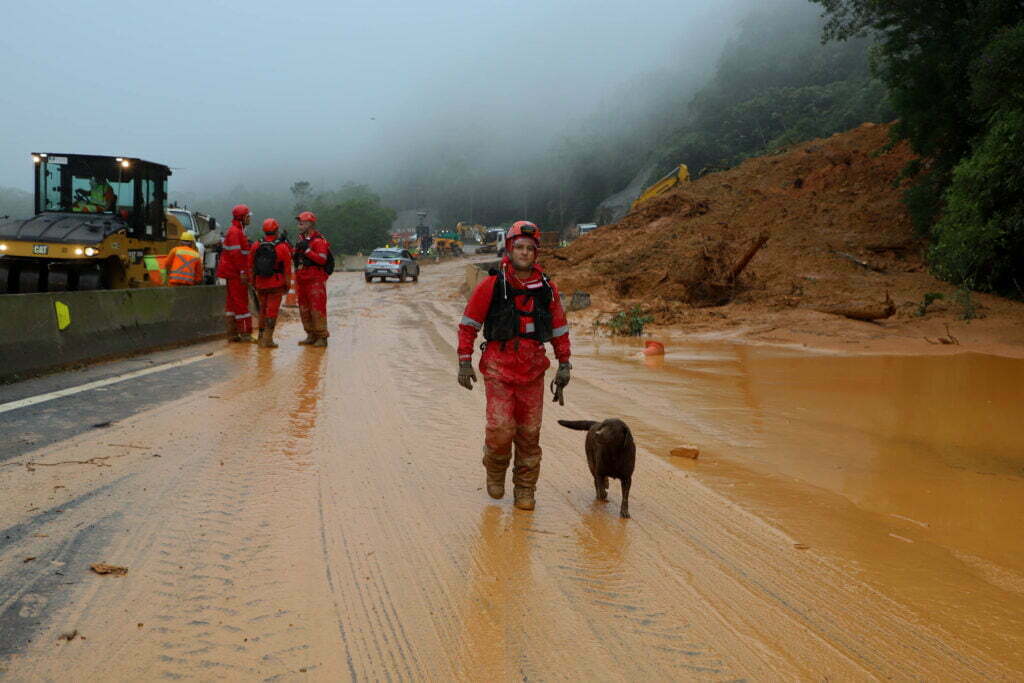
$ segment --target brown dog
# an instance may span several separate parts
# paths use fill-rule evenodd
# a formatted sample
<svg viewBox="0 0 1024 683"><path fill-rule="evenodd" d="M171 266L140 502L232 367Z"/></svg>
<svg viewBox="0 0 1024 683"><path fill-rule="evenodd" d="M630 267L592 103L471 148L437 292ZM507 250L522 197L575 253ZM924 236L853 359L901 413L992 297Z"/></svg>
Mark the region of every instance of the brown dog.
<svg viewBox="0 0 1024 683"><path fill-rule="evenodd" d="M570 429L587 431L585 446L588 464L594 479L597 498L601 500L607 500L608 478L615 478L621 480L622 500L620 507L620 517L629 518L628 499L631 481L635 466L635 445L630 429L621 419L607 419L602 422L557 420L559 424Z"/></svg>

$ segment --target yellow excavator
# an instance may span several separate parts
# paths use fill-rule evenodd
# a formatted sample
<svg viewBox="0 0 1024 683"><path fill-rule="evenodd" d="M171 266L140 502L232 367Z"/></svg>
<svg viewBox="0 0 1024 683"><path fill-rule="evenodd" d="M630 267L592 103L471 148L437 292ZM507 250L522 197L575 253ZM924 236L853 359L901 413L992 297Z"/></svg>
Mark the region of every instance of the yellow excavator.
<svg viewBox="0 0 1024 683"><path fill-rule="evenodd" d="M0 294L158 286L163 283L147 267L147 256L166 255L184 230L181 221L167 213L167 179L172 174L168 166L135 158L72 154L36 153L32 155L35 171L35 214L32 218L0 220Z"/></svg>
<svg viewBox="0 0 1024 683"><path fill-rule="evenodd" d="M679 184L687 182L691 179L688 168L685 164L681 164L675 169L642 192L636 200L632 203L631 210L637 209L640 205L646 201L662 194Z"/></svg>

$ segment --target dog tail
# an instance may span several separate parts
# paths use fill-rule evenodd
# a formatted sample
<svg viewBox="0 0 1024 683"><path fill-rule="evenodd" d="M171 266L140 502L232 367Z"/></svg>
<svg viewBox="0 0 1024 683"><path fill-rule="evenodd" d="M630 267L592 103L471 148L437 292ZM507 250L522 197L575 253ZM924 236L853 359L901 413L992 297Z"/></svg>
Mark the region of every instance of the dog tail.
<svg viewBox="0 0 1024 683"><path fill-rule="evenodd" d="M558 420L558 423L563 426L570 429L583 431L587 431L599 422L594 421L584 420L578 421Z"/></svg>

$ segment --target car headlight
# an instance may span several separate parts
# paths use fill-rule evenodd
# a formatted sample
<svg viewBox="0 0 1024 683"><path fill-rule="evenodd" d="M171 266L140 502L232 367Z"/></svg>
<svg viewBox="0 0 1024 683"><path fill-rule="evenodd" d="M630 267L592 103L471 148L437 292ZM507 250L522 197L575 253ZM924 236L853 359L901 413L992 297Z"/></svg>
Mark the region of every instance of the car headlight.
<svg viewBox="0 0 1024 683"><path fill-rule="evenodd" d="M7 251L8 247L6 244L0 244L0 252L2 252Z"/></svg>

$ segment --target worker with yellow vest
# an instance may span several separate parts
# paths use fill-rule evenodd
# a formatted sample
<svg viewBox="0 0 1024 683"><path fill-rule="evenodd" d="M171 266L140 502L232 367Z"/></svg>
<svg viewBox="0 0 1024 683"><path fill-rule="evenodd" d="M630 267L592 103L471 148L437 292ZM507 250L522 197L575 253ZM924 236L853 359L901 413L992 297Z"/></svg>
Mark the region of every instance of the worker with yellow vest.
<svg viewBox="0 0 1024 683"><path fill-rule="evenodd" d="M190 231L185 231L179 236L180 244L172 249L165 258L166 272L166 284L170 286L184 286L197 285L203 283L203 267L202 260L196 247L194 234Z"/></svg>

